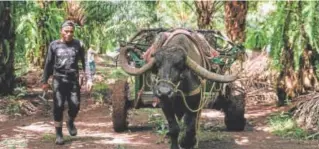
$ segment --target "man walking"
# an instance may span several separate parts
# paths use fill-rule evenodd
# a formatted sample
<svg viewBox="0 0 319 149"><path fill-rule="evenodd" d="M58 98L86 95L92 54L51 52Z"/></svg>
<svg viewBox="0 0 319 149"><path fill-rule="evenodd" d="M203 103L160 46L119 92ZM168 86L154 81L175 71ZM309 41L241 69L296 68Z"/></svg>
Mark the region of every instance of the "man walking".
<svg viewBox="0 0 319 149"><path fill-rule="evenodd" d="M60 33L61 35L61 39L56 40L50 43L46 58L46 59L42 81L43 85L42 88L45 92L49 89L48 80L51 75L53 75L52 83L53 89L53 106L54 122L56 133L56 139L55 143L59 145L65 144L64 143L62 130L63 120L64 103L68 101L68 114L69 118L66 124L68 131L71 136L77 136L77 130L74 124L74 121L79 111L80 107L80 93L79 74L79 70L78 61L80 60L82 63L83 71L85 71L85 53L83 44L80 40L73 39L74 33L74 23L68 20L62 24Z"/></svg>

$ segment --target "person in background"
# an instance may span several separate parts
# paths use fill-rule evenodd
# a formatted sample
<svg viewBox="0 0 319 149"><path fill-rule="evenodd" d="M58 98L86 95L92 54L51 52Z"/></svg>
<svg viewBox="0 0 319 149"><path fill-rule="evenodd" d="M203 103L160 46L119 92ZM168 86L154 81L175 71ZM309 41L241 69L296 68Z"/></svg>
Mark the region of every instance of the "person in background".
<svg viewBox="0 0 319 149"><path fill-rule="evenodd" d="M80 41L76 39L73 39L75 26L73 22L68 20L62 24L60 32L61 38L57 40L52 41L49 46L46 57L44 71L42 79L42 89L46 92L49 88L48 80L51 75L53 75L52 83L53 89L53 115L56 134L56 138L55 143L59 145L64 144L62 129L63 123L63 118L64 104L66 100L68 103L68 114L69 118L66 124L68 131L71 136L77 136L77 130L74 123L76 117L80 109L80 94L79 73L79 69L78 62L81 61L82 62L83 72L85 69L85 55L84 44Z"/></svg>
<svg viewBox="0 0 319 149"><path fill-rule="evenodd" d="M94 46L92 44L87 52L87 57L86 68L87 82L86 84L88 92L91 92L93 84L94 77L96 70L96 66L95 62L94 57L97 53L97 52L93 50Z"/></svg>

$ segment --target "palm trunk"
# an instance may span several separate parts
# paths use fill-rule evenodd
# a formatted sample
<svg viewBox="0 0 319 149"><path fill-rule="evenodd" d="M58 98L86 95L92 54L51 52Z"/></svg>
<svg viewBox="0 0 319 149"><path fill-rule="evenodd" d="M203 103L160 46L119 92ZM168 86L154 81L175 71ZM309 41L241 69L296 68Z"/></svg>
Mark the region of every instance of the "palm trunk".
<svg viewBox="0 0 319 149"><path fill-rule="evenodd" d="M38 21L39 23L39 35L41 36L40 38L44 39L45 35L46 34L44 30L45 28L49 28L49 26L45 24L46 12L49 6L49 3L45 1L42 1L43 5L42 9L41 16ZM39 52L38 55L40 56L36 57L35 65L37 66L41 66L39 67L44 68L46 52L48 48L49 42L51 41L41 40L42 42L39 48Z"/></svg>
<svg viewBox="0 0 319 149"><path fill-rule="evenodd" d="M298 76L300 89L299 92L301 93L305 93L308 91L313 91L318 90L318 82L317 75L315 70L316 70L315 62L318 56L319 56L317 51L313 49L311 45L308 42L303 50L302 56L301 54L300 59Z"/></svg>
<svg viewBox="0 0 319 149"><path fill-rule="evenodd" d="M295 63L294 62L294 52L290 44L289 43L288 30L289 32L289 24L291 19L291 15L292 9L291 11L292 2L286 2L287 13L284 26L283 29L283 37L282 37L284 45L283 44L282 54L280 60L280 64L284 64L277 79L277 94L279 99L279 103L278 103L280 106L285 104L285 100L288 98L292 98L296 95L297 87L297 82L298 82L296 74L294 70Z"/></svg>
<svg viewBox="0 0 319 149"><path fill-rule="evenodd" d="M197 18L198 28L203 29L209 29L210 27L211 20L212 14L213 14L215 10L214 8L215 2L213 1L195 1L196 10L198 15Z"/></svg>
<svg viewBox="0 0 319 149"><path fill-rule="evenodd" d="M11 2L6 2L2 1L4 2L0 2L0 33L1 31L0 38L0 94L7 95L5 94L10 94L13 92L14 86L14 37L14 33L10 12L12 11Z"/></svg>
<svg viewBox="0 0 319 149"><path fill-rule="evenodd" d="M225 23L226 27L227 35L233 42L242 43L245 41L245 34L246 18L248 7L248 2L244 1L226 1L225 4Z"/></svg>

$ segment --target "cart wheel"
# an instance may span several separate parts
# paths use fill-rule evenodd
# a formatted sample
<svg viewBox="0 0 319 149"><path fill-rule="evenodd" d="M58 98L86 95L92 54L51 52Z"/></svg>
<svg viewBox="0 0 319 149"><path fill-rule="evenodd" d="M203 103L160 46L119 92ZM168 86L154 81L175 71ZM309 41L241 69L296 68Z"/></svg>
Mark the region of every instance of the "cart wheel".
<svg viewBox="0 0 319 149"><path fill-rule="evenodd" d="M242 92L229 86L227 86L226 89L228 92L228 94L226 90L226 93L228 96L227 100L226 98L228 104L227 105L223 110L225 114L224 122L225 122L227 129L227 130L234 131L243 131L245 127L246 123L246 119L244 115L245 113L245 93Z"/></svg>
<svg viewBox="0 0 319 149"><path fill-rule="evenodd" d="M128 123L127 118L127 112L129 107L128 100L129 89L128 82L125 80L120 80L116 81L114 85L113 85L111 98L112 104L112 110L113 108L112 114L113 128L115 132L122 132L126 130L127 130Z"/></svg>
<svg viewBox="0 0 319 149"><path fill-rule="evenodd" d="M234 84L230 84L228 85L224 85L222 90L226 90L224 94L221 90L219 94L216 99L209 103L208 104L208 108L219 110L223 110L223 111L225 115L224 122L226 126L227 130L234 131L240 131L244 130L246 123L246 119L244 115L245 113L245 93L237 89L233 88Z"/></svg>

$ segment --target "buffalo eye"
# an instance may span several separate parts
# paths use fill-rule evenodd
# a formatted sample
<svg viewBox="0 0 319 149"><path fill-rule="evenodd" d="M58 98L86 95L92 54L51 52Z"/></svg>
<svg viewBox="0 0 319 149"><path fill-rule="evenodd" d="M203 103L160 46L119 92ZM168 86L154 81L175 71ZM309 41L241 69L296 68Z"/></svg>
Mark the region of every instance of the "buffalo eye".
<svg viewBox="0 0 319 149"><path fill-rule="evenodd" d="M180 75L180 79L184 79L185 77L184 73L181 73Z"/></svg>
<svg viewBox="0 0 319 149"><path fill-rule="evenodd" d="M179 70L183 70L184 64L181 62L179 62L175 64L175 67Z"/></svg>

